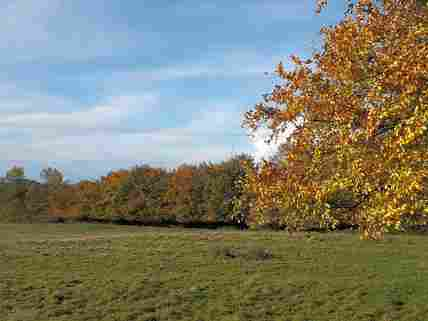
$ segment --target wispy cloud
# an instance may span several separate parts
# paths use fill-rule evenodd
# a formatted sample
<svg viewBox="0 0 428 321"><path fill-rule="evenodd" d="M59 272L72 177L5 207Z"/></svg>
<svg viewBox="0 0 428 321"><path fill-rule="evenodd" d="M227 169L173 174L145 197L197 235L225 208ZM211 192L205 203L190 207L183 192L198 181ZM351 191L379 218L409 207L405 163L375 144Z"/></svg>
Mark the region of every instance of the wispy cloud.
<svg viewBox="0 0 428 321"><path fill-rule="evenodd" d="M239 130L240 115L236 104L229 102L225 102L212 105L207 109L194 114L185 123L170 127L131 129L127 128L130 117L140 117L146 113L158 113L160 108L158 99L156 95L114 97L107 103L83 110L64 113L24 113L12 115L6 115L0 118L0 127L7 132L12 129L21 133L25 139L18 142L16 138L12 141L5 139L0 140L0 148L8 151L7 155L3 155L3 159L36 160L40 161L57 160L67 161L78 160L103 160L107 159L140 160L151 163L161 163L172 166L182 162L189 162L203 160L220 160L233 152L234 147L230 142L230 135L242 135L243 141L247 140L244 132Z"/></svg>
<svg viewBox="0 0 428 321"><path fill-rule="evenodd" d="M60 96L51 95L27 88L22 84L14 83L10 81L0 83L0 120L10 115L17 115L23 113L29 113L37 111L40 112L51 112L69 110L73 108L80 108L80 103L64 97Z"/></svg>
<svg viewBox="0 0 428 321"><path fill-rule="evenodd" d="M83 110L64 112L32 112L12 114L7 114L0 118L0 127L8 128L33 130L35 134L44 134L63 135L67 133L77 133L99 131L112 129L122 125L124 127L123 123L129 117L136 113L143 113L151 110L158 103L158 98L154 95L146 95L142 96L125 96L113 97L106 103ZM0 101L0 105L5 104L5 102ZM24 105L29 104L29 102L24 102Z"/></svg>
<svg viewBox="0 0 428 321"><path fill-rule="evenodd" d="M247 78L249 77L262 79L266 77L266 73L272 73L275 67L284 56L276 55L264 55L253 50L239 49L241 50L218 50L192 59L192 61L186 61L174 64L169 64L153 68L141 68L129 71L119 71L114 73L106 79L106 83L118 81L136 82L159 81L168 81L192 79L216 79Z"/></svg>

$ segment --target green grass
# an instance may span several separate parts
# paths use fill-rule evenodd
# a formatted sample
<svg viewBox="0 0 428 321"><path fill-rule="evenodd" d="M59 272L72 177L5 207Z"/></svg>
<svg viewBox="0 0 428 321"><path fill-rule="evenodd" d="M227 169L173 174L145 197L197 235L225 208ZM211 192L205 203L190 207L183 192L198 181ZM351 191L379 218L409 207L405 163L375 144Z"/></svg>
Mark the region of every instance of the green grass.
<svg viewBox="0 0 428 321"><path fill-rule="evenodd" d="M357 234L346 233L289 235L283 232L252 232L167 229L81 224L47 225L0 225L0 321L48 321L52 320L75 321L91 320L140 321L187 320L191 321L280 320L316 321L321 320L382 320L387 321L404 320L415 321L428 319L428 238L418 235L390 235L382 242L359 241Z"/></svg>

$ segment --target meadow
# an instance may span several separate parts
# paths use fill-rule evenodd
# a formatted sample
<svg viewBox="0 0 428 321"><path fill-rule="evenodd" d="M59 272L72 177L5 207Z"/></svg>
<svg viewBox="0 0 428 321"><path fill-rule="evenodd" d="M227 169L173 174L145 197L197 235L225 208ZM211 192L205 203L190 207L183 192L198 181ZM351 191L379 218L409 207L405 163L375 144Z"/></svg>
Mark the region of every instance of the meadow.
<svg viewBox="0 0 428 321"><path fill-rule="evenodd" d="M360 241L357 233L347 232L289 234L285 232L162 228L93 224L2 224L0 228L0 321L145 321L184 320L188 321L289 320L303 321L400 320L416 321L428 320L428 243L425 235L398 234L388 235L381 241Z"/></svg>

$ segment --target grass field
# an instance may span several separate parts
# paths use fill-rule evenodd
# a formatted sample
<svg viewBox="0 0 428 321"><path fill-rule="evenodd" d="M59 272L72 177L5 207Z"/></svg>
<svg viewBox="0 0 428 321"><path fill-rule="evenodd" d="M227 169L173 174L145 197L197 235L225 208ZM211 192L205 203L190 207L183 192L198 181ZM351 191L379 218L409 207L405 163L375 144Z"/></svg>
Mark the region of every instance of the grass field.
<svg viewBox="0 0 428 321"><path fill-rule="evenodd" d="M428 320L428 238L420 235L391 235L381 242L359 241L357 234L347 233L289 235L283 232L251 232L168 229L82 224L45 225L0 225L0 321L42 321L57 320L70 321L97 320L135 321L192 320L196 321L275 320L330 320L407 320L411 321Z"/></svg>

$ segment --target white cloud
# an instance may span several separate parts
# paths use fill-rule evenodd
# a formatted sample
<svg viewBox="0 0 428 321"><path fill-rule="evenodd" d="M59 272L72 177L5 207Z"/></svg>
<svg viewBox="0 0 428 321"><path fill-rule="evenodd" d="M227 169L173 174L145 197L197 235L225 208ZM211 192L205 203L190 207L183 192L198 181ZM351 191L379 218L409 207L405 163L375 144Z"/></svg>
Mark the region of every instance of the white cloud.
<svg viewBox="0 0 428 321"><path fill-rule="evenodd" d="M290 125L289 129L284 132L275 139L267 143L267 141L271 134L271 132L265 128L261 128L254 133L251 138L252 143L255 149L255 153L254 154L256 161L260 161L264 159L268 159L275 155L280 145L286 142L287 138L290 136L294 129Z"/></svg>
<svg viewBox="0 0 428 321"><path fill-rule="evenodd" d="M143 96L127 96L115 97L107 103L84 110L59 113L26 113L7 115L0 118L0 128L6 131L13 128L22 134L24 139L18 141L15 136L14 140L1 139L0 148L8 153L3 154L3 159L35 160L44 162L49 160L60 161L86 160L90 161L103 160L133 160L168 166L173 166L183 162L195 162L205 160L220 160L232 154L233 147L228 141L230 132L236 133L239 127L240 115L233 103L224 103L211 105L211 107L192 116L188 122L174 128L160 128L149 131L134 131L126 132L126 122L124 130L116 131L114 130L130 117L137 116L144 112L159 112L158 99L154 94Z"/></svg>
<svg viewBox="0 0 428 321"><path fill-rule="evenodd" d="M112 88L123 83L130 84L142 84L163 81L170 81L194 79L215 79L254 78L262 80L270 79L265 73L273 74L277 64L287 56L288 51L284 50L284 54L270 55L263 54L253 50L239 49L241 50L221 50L209 53L203 56L193 58L192 61L186 61L179 64L167 65L152 69L142 68L131 71L118 71L113 73L109 76L102 80L106 88ZM285 65L288 66L288 61L285 61Z"/></svg>
<svg viewBox="0 0 428 321"><path fill-rule="evenodd" d="M242 116L240 103L231 101L227 102L210 103L193 101L185 102L190 106L204 105L204 109L192 115L187 122L172 128L156 128L149 130L127 130L128 121L145 113L160 113L162 107L157 94L145 94L143 95L127 95L114 97L92 107L60 112L45 111L37 112L1 112L2 103L0 99L0 136L6 137L9 132L15 136L10 140L2 138L0 142L0 149L6 152L3 156L2 160L18 160L37 161L45 163L49 161L70 162L82 160L89 161L122 161L127 164L132 163L148 163L153 165L171 167L184 162L218 161L240 152L253 153L258 160L272 156L283 139L269 144L265 143L268 133L267 129L256 132L252 140L247 137L245 130L239 128Z"/></svg>
<svg viewBox="0 0 428 321"><path fill-rule="evenodd" d="M113 160L132 160L167 166L173 166L185 162L194 162L224 159L237 152L253 153L258 160L272 156L283 141L281 138L269 145L265 141L269 131L263 130L256 132L252 141L240 127L242 116L240 103L232 101L207 104L205 101L190 101L182 102L191 110L195 110L196 106L203 105L204 109L192 115L186 123L169 128L156 128L160 123L150 129L149 124L145 122L140 129L128 128L128 121L145 114L168 112L162 106L159 95L149 93L141 95L125 95L113 97L104 102L88 108L73 109L67 112L60 108L53 111L37 107L40 102L52 103L58 100L66 107L74 106L72 102L55 97L31 95L20 100L16 97L0 100L0 148L4 151L3 160L8 160L67 161L85 160L90 161ZM26 107L14 113L8 106L18 106L22 103ZM31 101L35 97L39 97L35 101ZM7 102L13 101L12 105Z"/></svg>
<svg viewBox="0 0 428 321"><path fill-rule="evenodd" d="M15 115L23 113L28 113L37 111L40 112L54 112L60 110L69 110L73 108L80 107L79 103L63 97L58 96L46 95L26 89L20 88L16 84L8 83L0 83L0 119L8 115Z"/></svg>
<svg viewBox="0 0 428 321"><path fill-rule="evenodd" d="M10 113L4 113L0 119L0 127L5 128L23 129L32 130L35 135L46 134L63 135L67 133L80 133L83 131L96 131L120 127L123 121L134 114L150 111L158 102L158 97L154 95L146 95L142 96L120 96L109 99L105 104L101 104L85 110L72 111L66 112L52 112L46 111L42 112ZM7 102L0 101L0 106L4 104L10 106ZM37 110L38 106L33 104L33 110ZM14 104L18 105L21 101L15 101ZM23 105L31 103L25 100Z"/></svg>

